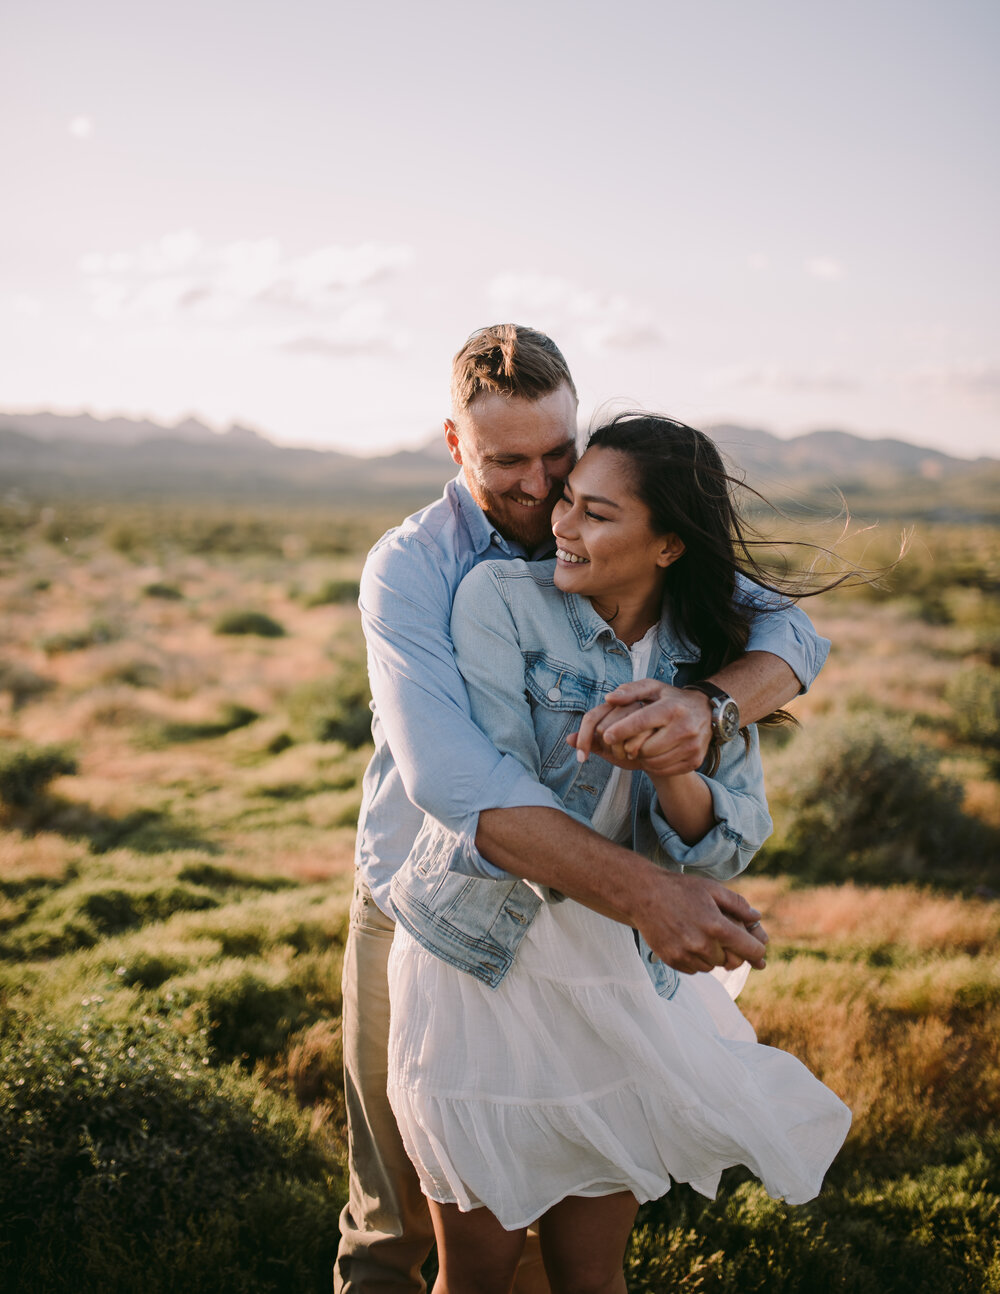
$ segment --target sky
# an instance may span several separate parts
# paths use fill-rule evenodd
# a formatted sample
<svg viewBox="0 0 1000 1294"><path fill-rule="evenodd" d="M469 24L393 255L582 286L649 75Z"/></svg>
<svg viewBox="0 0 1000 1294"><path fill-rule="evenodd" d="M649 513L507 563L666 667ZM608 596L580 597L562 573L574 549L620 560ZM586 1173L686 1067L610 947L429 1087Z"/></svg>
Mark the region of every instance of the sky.
<svg viewBox="0 0 1000 1294"><path fill-rule="evenodd" d="M965 456L1000 455L1000 4L991 0L511 0L499 6L471 1L217 0L13 0L0 20L0 411L47 410L249 425L279 441L375 453L426 442L448 415L450 358L474 328L508 319L547 330L564 350L580 393L583 424L609 403L660 411L702 427L730 421L788 436L831 426L868 437L893 436Z"/></svg>

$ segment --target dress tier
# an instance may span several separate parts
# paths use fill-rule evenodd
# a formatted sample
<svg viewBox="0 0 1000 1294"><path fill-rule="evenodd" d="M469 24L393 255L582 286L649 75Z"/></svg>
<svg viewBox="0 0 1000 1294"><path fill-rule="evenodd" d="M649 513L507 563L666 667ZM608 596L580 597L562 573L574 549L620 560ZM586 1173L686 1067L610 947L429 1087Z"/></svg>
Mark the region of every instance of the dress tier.
<svg viewBox="0 0 1000 1294"><path fill-rule="evenodd" d="M793 1055L757 1043L753 1029L713 974L685 975L671 1000L660 999L642 966L631 930L571 901L543 905L519 948L513 967L495 990L430 954L397 925L389 969L392 1000L389 1094L406 1147L428 1197L468 1210L485 1204L508 1230L527 1225L567 1195L597 1196L630 1189L641 1203L665 1194L674 1178L713 1198L724 1167L748 1165L772 1196L798 1204L813 1198L851 1123L849 1109Z"/></svg>

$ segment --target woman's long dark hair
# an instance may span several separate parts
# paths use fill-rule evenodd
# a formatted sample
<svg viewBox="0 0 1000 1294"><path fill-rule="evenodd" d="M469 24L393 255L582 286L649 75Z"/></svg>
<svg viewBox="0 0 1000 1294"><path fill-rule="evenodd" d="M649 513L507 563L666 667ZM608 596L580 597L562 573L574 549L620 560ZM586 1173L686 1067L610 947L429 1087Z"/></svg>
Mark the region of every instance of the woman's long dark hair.
<svg viewBox="0 0 1000 1294"><path fill-rule="evenodd" d="M750 547L757 544L734 504L733 490L744 483L728 472L713 441L701 431L662 416L622 412L593 431L587 447L615 450L624 455L631 465L631 488L651 512L651 525L657 534L675 533L685 544L684 554L667 568L665 590L676 631L700 656L701 676L708 676L745 653L753 617L777 606L785 599L825 591L850 578L852 571L814 589L780 587L754 557ZM736 598L738 572L747 578L752 586ZM794 722L787 713L779 711L761 722Z"/></svg>

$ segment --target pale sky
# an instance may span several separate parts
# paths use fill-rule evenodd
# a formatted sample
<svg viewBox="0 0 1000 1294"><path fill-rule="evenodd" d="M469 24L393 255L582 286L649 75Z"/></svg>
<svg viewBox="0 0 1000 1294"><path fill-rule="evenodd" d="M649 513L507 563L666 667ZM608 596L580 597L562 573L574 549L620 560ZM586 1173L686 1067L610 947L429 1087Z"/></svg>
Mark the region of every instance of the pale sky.
<svg viewBox="0 0 1000 1294"><path fill-rule="evenodd" d="M43 409L250 424L280 441L374 452L425 441L447 415L450 357L474 327L509 319L546 329L563 348L579 386L583 417L611 398L701 424L736 421L786 435L832 426L867 436L892 435L961 455L1000 454L1000 112L1000 4L995 0L517 0L477 6L474 0L352 0L147 0L13 0L0 19L0 411Z"/></svg>

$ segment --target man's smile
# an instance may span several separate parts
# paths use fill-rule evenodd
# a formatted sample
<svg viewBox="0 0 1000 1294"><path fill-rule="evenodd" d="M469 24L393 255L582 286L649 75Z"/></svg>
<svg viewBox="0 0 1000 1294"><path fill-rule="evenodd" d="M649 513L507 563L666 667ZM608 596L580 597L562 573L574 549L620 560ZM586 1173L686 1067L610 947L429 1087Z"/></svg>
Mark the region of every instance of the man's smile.
<svg viewBox="0 0 1000 1294"><path fill-rule="evenodd" d="M511 493L507 495L510 500L522 506L533 508L542 506L548 501L545 498L539 499L529 496Z"/></svg>

